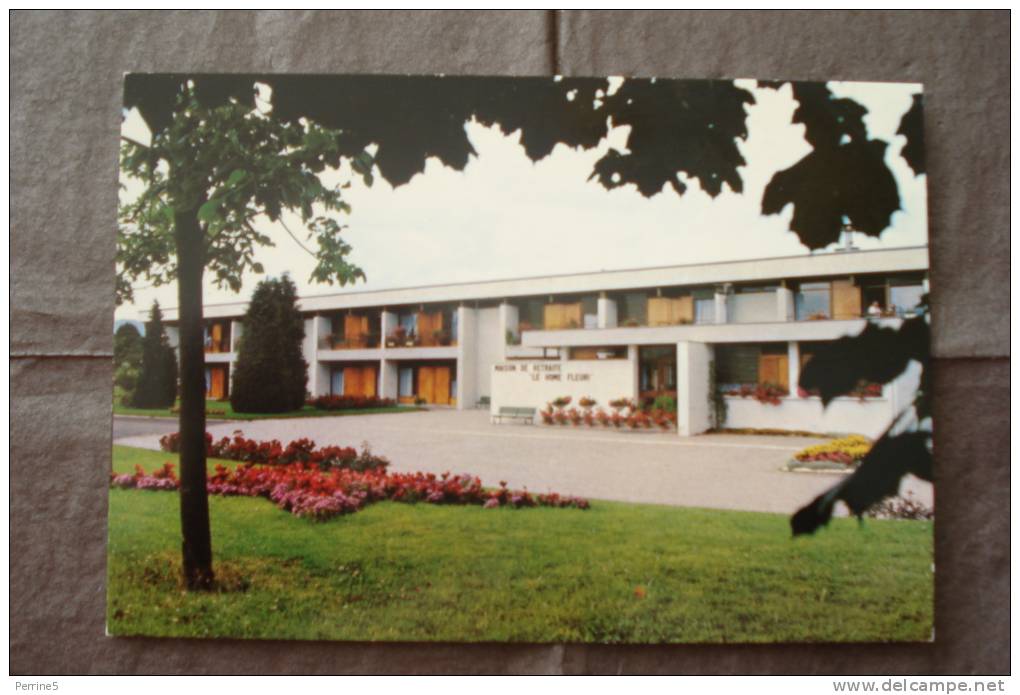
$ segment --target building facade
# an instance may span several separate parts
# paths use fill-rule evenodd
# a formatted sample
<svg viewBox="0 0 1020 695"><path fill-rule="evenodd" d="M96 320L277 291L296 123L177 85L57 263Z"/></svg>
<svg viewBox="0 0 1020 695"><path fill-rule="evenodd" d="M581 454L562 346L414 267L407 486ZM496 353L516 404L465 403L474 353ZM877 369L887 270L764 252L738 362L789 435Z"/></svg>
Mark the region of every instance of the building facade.
<svg viewBox="0 0 1020 695"><path fill-rule="evenodd" d="M859 332L869 320L896 327L927 291L928 252L926 246L872 251L854 250L790 257L342 293L302 298L299 303L306 329L304 354L309 366L308 393L377 396L458 408L542 407L557 395L590 396L602 403L622 396L647 401L664 395L676 399L680 436L699 434L713 426L713 401L721 398L727 407L724 427L880 434L896 413L912 399L919 371L914 368L884 387L862 384L860 394L839 399L824 410L818 397L796 391L801 367L820 344ZM246 303L205 306L207 387L210 398L227 398ZM753 397L760 386L778 397L767 403ZM166 312L173 342L176 310Z"/></svg>

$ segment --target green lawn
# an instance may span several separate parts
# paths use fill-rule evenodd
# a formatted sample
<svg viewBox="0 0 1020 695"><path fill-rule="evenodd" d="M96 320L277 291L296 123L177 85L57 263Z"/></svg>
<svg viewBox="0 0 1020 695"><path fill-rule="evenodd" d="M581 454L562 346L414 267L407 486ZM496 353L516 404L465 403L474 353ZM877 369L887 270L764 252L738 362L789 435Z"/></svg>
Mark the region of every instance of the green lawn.
<svg viewBox="0 0 1020 695"><path fill-rule="evenodd" d="M111 634L267 638L426 641L709 642L929 640L933 624L933 536L930 522L837 520L815 537L790 539L787 516L594 501L590 511L566 509L508 509L379 503L355 514L319 523L293 517L262 498L210 498L215 563L222 592L190 595L181 591L178 497L173 493L110 489L108 623ZM129 472L137 462L150 469L175 456L115 446L114 469Z"/></svg>
<svg viewBox="0 0 1020 695"><path fill-rule="evenodd" d="M324 410L305 405L302 409L285 413L258 414L254 413L235 413L229 401L206 400L207 417L214 419L241 420L253 420L275 418L318 417L412 412L423 409L411 406L395 406L354 410ZM135 415L176 419L179 415L167 409L147 409L128 407L120 404L120 399L115 397L113 411L115 415Z"/></svg>

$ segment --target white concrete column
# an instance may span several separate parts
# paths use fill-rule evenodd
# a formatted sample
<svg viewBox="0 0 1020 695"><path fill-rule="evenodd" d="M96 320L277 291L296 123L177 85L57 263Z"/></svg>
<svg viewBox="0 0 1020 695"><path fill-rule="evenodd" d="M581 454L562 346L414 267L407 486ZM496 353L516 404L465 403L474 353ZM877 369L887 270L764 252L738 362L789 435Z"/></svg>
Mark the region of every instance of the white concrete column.
<svg viewBox="0 0 1020 695"><path fill-rule="evenodd" d="M379 388L378 392L382 398L390 398L396 400L398 396L398 362L394 360L381 359L380 363L379 378Z"/></svg>
<svg viewBox="0 0 1020 695"><path fill-rule="evenodd" d="M309 366L308 375L307 390L313 396L329 394L330 384L329 364L318 359L320 341L331 332L331 326L328 318L320 316L313 316L305 320L305 339L303 343L303 356Z"/></svg>
<svg viewBox="0 0 1020 695"><path fill-rule="evenodd" d="M239 320L232 320L230 329L231 337L230 351L236 353L238 350L239 341L243 334L243 321Z"/></svg>
<svg viewBox="0 0 1020 695"><path fill-rule="evenodd" d="M798 387L800 368L800 356L799 343L792 341L788 343L788 378L790 398L799 398L798 391Z"/></svg>
<svg viewBox="0 0 1020 695"><path fill-rule="evenodd" d="M616 301L604 296L600 296L597 301L597 306L598 328L615 328L618 324L618 313Z"/></svg>
<svg viewBox="0 0 1020 695"><path fill-rule="evenodd" d="M639 347L636 345L627 345L627 359L631 366L633 388L630 397L636 401L638 400L640 392L640 374Z"/></svg>
<svg viewBox="0 0 1020 695"><path fill-rule="evenodd" d="M516 338L519 338L519 308L505 301L500 304L499 313L500 338L504 346L501 352L504 359L506 355L507 336L510 334Z"/></svg>
<svg viewBox="0 0 1020 695"><path fill-rule="evenodd" d="M728 295L718 290L714 294L715 306L715 324L724 324L728 322L727 300Z"/></svg>
<svg viewBox="0 0 1020 695"><path fill-rule="evenodd" d="M380 315L380 347L385 350L387 337L393 332L397 325L398 319L397 314L393 312L384 310Z"/></svg>
<svg viewBox="0 0 1020 695"><path fill-rule="evenodd" d="M712 417L709 396L710 375L709 371L714 355L712 347L704 343L684 341L677 344L677 428L679 436L686 437L702 433L711 428Z"/></svg>
<svg viewBox="0 0 1020 695"><path fill-rule="evenodd" d="M471 409L478 400L477 375L477 313L475 309L461 306L457 308L458 316L457 357L456 371L457 379L456 397L458 410Z"/></svg>
<svg viewBox="0 0 1020 695"><path fill-rule="evenodd" d="M777 321L790 321L794 320L795 312L794 295L791 289L784 287L780 287L776 289L777 308Z"/></svg>

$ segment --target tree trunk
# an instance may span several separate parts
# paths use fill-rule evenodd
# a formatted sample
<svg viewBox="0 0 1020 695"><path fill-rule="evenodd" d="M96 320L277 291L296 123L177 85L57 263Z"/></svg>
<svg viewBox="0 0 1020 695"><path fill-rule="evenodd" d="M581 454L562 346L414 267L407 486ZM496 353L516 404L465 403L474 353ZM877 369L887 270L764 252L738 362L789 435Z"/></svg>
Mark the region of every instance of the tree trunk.
<svg viewBox="0 0 1020 695"><path fill-rule="evenodd" d="M175 214L175 237L177 249L178 271L180 347L180 382L181 402L179 423L180 441L180 493L183 563L184 579L189 590L206 590L211 588L213 581L211 540L206 479L204 340L203 331L203 302L204 238L195 210Z"/></svg>

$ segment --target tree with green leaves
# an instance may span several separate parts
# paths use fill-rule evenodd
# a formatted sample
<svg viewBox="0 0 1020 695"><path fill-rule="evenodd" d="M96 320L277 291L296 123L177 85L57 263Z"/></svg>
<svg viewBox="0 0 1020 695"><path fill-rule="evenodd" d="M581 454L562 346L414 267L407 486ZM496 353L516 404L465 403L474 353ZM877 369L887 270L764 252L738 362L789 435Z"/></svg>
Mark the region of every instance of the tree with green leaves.
<svg viewBox="0 0 1020 695"><path fill-rule="evenodd" d="M140 89L162 101L154 112L145 107L152 136L149 144L124 138L121 148L121 171L144 185L138 196L121 205L118 235L118 300L131 299L133 280L144 279L154 285L178 282L181 375L180 456L183 572L188 589L209 589L214 581L205 469L205 386L203 326L203 276L208 270L217 285L239 290L244 271L263 272L255 256L256 247L271 245L271 240L252 225L258 217L280 222L285 210L298 214L308 233L308 241L316 241L314 280L347 284L364 274L346 259L351 247L343 242L336 216L349 210L338 187L326 187L318 176L328 167L339 167L341 153L337 133L309 121L285 121L255 107L256 84L246 80L246 89L213 89L214 98L208 98L207 82L179 75L156 80L155 92L145 81ZM369 177L371 157L362 152L351 161L354 169ZM127 79L126 102L131 105L134 80Z"/></svg>
<svg viewBox="0 0 1020 695"><path fill-rule="evenodd" d="M145 327L145 335L142 339L142 348L138 380L131 401L132 406L140 408L168 408L174 405L177 394L177 363L174 349L170 346L163 322L162 315L158 302L154 302L150 314L150 318Z"/></svg>
<svg viewBox="0 0 1020 695"><path fill-rule="evenodd" d="M302 343L305 336L304 322L297 306L297 289L288 276L262 281L256 286L243 321L244 330L234 370L230 399L235 412L261 413L280 413L299 409L305 401L308 365L302 355Z"/></svg>
<svg viewBox="0 0 1020 695"><path fill-rule="evenodd" d="M204 471L204 426L202 328L202 275L208 269L218 284L237 290L244 270L261 271L253 250L270 241L251 225L256 216L279 221L284 210L296 211L317 243L315 281L351 282L362 274L346 260L349 250L332 215L346 211L338 190L325 189L317 175L345 159L369 182L373 169L394 186L406 184L432 158L453 169L463 170L474 151L463 126L472 119L508 134L518 131L526 156L537 162L559 145L594 148L615 125L631 127L626 151L611 149L596 162L591 176L607 188L632 184L648 198L669 187L682 196L692 181L713 198L725 189L742 192L744 159L737 142L747 138L747 106L754 103L754 93L731 81L627 79L614 91L607 79L352 76L210 75L128 75L125 84L125 107L138 109L153 135L151 145L127 141L122 145L122 170L145 184L145 192L121 209L118 297L130 298L131 282L142 277L156 285L177 280L180 300L182 389L181 452L184 566L188 587L204 588L212 581ZM869 138L863 119L867 110L853 100L836 98L825 84L790 83L798 107L792 120L803 126L812 151L788 169L777 173L765 189L761 212L769 216L793 206L792 229L809 250L836 242L847 224L869 236L880 236L899 207L899 193L885 160L887 143ZM919 97L899 128L908 141L902 154L918 176L924 169ZM272 113L257 108L257 83L272 90ZM787 83L758 83L777 89ZM374 158L365 152L374 143Z"/></svg>
<svg viewBox="0 0 1020 695"><path fill-rule="evenodd" d="M125 405L130 405L130 400L136 387L142 358L142 337L135 325L128 323L124 323L115 331L114 340L114 383L125 392Z"/></svg>

